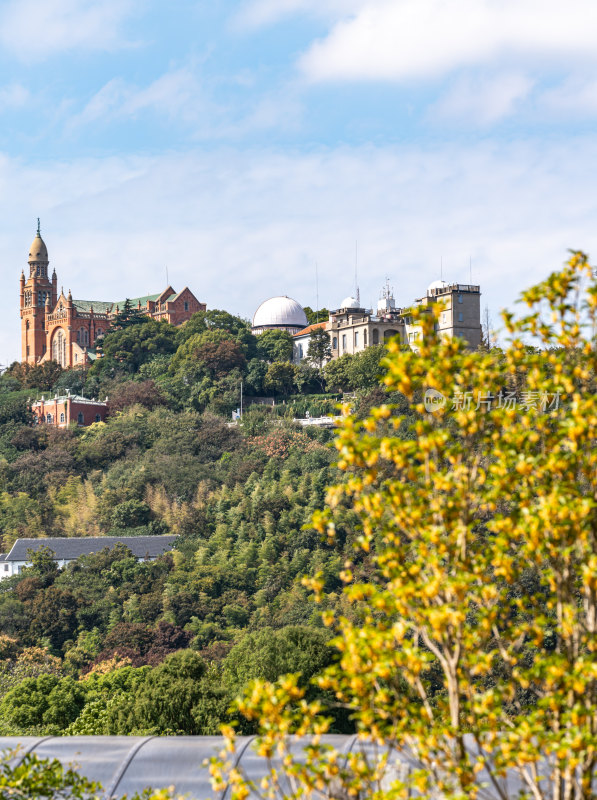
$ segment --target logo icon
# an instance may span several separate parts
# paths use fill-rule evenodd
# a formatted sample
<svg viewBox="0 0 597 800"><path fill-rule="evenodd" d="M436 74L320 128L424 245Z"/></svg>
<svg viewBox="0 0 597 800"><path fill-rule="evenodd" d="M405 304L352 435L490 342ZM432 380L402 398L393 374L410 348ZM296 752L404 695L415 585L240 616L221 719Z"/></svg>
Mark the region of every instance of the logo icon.
<svg viewBox="0 0 597 800"><path fill-rule="evenodd" d="M430 388L425 391L424 400L424 405L427 412L434 413L443 408L446 404L446 397L440 392L432 388Z"/></svg>

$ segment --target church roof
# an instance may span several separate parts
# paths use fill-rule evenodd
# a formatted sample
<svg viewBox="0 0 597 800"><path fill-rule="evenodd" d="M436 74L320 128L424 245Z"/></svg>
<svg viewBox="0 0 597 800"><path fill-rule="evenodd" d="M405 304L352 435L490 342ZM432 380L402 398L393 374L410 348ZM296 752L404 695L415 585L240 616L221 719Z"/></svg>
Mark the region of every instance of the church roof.
<svg viewBox="0 0 597 800"><path fill-rule="evenodd" d="M141 306L147 305L147 302L156 302L161 295L161 292L156 294L149 295L133 298L129 298L129 301L132 307L136 307L140 301ZM125 301L122 301L118 304L121 310L122 309Z"/></svg>
<svg viewBox="0 0 597 800"><path fill-rule="evenodd" d="M105 548L113 548L120 543L124 544L136 558L155 558L172 548L177 537L173 535L152 535L148 536L109 536L89 537L43 538L35 539L27 538L17 539L9 553L1 560L6 561L29 561L28 550L36 551L43 547L49 548L54 554L56 560L73 560L83 555L87 555L99 552Z"/></svg>
<svg viewBox="0 0 597 800"><path fill-rule="evenodd" d="M114 313L117 305L121 311L124 308L125 300L117 301L73 300L73 305L81 312L89 312L92 306L95 313ZM148 301L155 302L161 297L161 293L132 298L128 298L130 304L133 309L137 307L140 303L141 307L145 307ZM168 302L174 299L179 295L173 294L167 298Z"/></svg>
<svg viewBox="0 0 597 800"><path fill-rule="evenodd" d="M80 311L85 312L89 312L92 306L95 313L110 313L115 304L111 300L110 302L91 300L73 300L73 305Z"/></svg>
<svg viewBox="0 0 597 800"><path fill-rule="evenodd" d="M47 248L39 232L39 230L34 239L30 248L28 262L44 261L48 261L48 255Z"/></svg>

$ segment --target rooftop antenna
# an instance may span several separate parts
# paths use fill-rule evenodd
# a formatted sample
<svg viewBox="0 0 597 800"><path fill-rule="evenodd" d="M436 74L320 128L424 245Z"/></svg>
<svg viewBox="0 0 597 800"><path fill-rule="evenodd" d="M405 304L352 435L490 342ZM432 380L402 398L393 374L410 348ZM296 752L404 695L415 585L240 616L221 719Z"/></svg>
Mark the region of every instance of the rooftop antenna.
<svg viewBox="0 0 597 800"><path fill-rule="evenodd" d="M358 285L358 242L359 241L355 240L355 298L359 307L360 307L360 291Z"/></svg>
<svg viewBox="0 0 597 800"><path fill-rule="evenodd" d="M37 235L40 236L41 236L40 227L40 218L37 218Z"/></svg>
<svg viewBox="0 0 597 800"><path fill-rule="evenodd" d="M318 264L316 260L315 265L316 288L316 323L317 325L319 321L318 317L319 313L319 304L318 281Z"/></svg>

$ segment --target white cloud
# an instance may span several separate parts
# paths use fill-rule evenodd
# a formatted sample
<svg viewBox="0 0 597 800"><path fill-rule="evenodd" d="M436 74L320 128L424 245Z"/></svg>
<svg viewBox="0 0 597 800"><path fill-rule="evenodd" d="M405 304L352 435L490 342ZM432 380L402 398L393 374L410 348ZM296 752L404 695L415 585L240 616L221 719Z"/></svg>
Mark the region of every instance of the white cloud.
<svg viewBox="0 0 597 800"><path fill-rule="evenodd" d="M325 38L314 43L300 60L300 67L310 81L345 80L384 80L403 81L441 76L458 68L493 64L501 59L522 64L540 63L552 66L555 60L570 65L585 60L594 62L597 57L593 34L597 26L597 4L591 0L503 0L364 0L357 15L339 19Z"/></svg>
<svg viewBox="0 0 597 800"><path fill-rule="evenodd" d="M126 44L122 31L123 23L133 10L137 0L7 0L0 11L0 46L22 61L33 63L42 60L48 56L76 50L95 51L111 50Z"/></svg>
<svg viewBox="0 0 597 800"><path fill-rule="evenodd" d="M488 303L497 321L499 307L512 303L518 292L560 265L570 246L597 253L597 201L593 189L597 176L597 142L579 137L564 142L486 143L455 145L347 148L291 155L259 151L240 153L228 150L130 158L91 159L34 166L0 156L0 195L11 199L0 219L3 293L0 297L0 364L19 356L18 279L35 227L35 217L41 216L42 230L60 284L82 298L115 299L158 290L166 283L165 266L176 289L188 284L209 307L222 307L249 317L264 297L287 293L305 304L315 304L314 260L318 260L321 304L334 305L353 288L354 240L358 239L362 300L374 304L386 275L391 277L399 303L408 304L437 276L442 255L445 278L469 282L469 255L473 260L473 280L481 282L483 306Z"/></svg>
<svg viewBox="0 0 597 800"><path fill-rule="evenodd" d="M362 7L364 0L252 0L243 5L234 20L237 27L245 26L252 28L264 26L273 24L288 16L299 14L303 14L327 20L334 20Z"/></svg>
<svg viewBox="0 0 597 800"><path fill-rule="evenodd" d="M12 84L4 87L0 87L0 112L10 109L23 107L30 99L30 94L28 89L20 84Z"/></svg>
<svg viewBox="0 0 597 800"><path fill-rule="evenodd" d="M535 82L527 76L519 73L505 73L494 76L462 76L430 110L428 116L433 119L466 121L475 125L487 125L497 122L513 113L522 101L528 97Z"/></svg>
<svg viewBox="0 0 597 800"><path fill-rule="evenodd" d="M164 74L145 87L138 87L118 78L112 79L99 90L89 101L80 113L73 116L67 124L67 130L72 130L95 122L104 123L117 118L134 117L145 111L153 111L164 117L174 117L182 121L196 121L203 114L205 104L199 83L190 68L184 67Z"/></svg>
<svg viewBox="0 0 597 800"><path fill-rule="evenodd" d="M584 76L573 76L559 85L543 92L540 98L540 107L551 114L566 118L571 121L579 117L594 116L597 112L597 78L588 79Z"/></svg>

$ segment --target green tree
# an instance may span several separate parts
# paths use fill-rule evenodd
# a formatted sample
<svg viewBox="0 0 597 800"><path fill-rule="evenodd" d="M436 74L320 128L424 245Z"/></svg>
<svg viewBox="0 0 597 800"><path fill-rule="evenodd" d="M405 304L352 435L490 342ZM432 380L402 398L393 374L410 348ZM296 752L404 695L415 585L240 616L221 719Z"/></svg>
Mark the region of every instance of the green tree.
<svg viewBox="0 0 597 800"><path fill-rule="evenodd" d="M103 372L112 367L125 372L136 373L141 365L162 354L170 354L175 352L176 328L165 321L158 321L144 316L123 326L110 329L104 338L103 349L104 357L96 362L89 372L92 377L98 370Z"/></svg>
<svg viewBox="0 0 597 800"><path fill-rule="evenodd" d="M328 362L323 369L323 372L325 377L326 389L331 392L342 392L349 391L352 387L352 378L350 368L354 356L350 354L345 354L337 359Z"/></svg>
<svg viewBox="0 0 597 800"><path fill-rule="evenodd" d="M268 369L268 363L256 358L248 362L245 378L245 390L247 394L258 396L263 395L264 391L263 383Z"/></svg>
<svg viewBox="0 0 597 800"><path fill-rule="evenodd" d="M258 357L270 363L277 362L287 362L292 360L293 348L292 338L291 334L286 331L277 329L272 329L265 331L257 337L257 353Z"/></svg>
<svg viewBox="0 0 597 800"><path fill-rule="evenodd" d="M149 320L143 310L133 307L130 299L126 298L122 307L115 315L111 327L110 332L114 332L121 331L135 325L144 323Z"/></svg>
<svg viewBox="0 0 597 800"><path fill-rule="evenodd" d="M288 395L293 392L295 385L295 380L297 369L294 365L288 362L273 362L268 368L264 381L264 388L274 391L275 394Z"/></svg>
<svg viewBox="0 0 597 800"><path fill-rule="evenodd" d="M301 672L302 682L305 686L311 677L330 664L334 656L334 650L329 646L330 634L324 629L315 629L304 626L288 626L278 631L268 627L253 633L249 633L230 651L223 664L223 676L232 693L236 695L253 679L258 678L273 681L283 674L294 672Z"/></svg>
<svg viewBox="0 0 597 800"><path fill-rule="evenodd" d="M322 328L316 328L311 332L307 352L308 359L316 365L320 369L330 359L332 354L331 342L328 332Z"/></svg>
<svg viewBox="0 0 597 800"><path fill-rule="evenodd" d="M329 319L329 311L326 307L318 310L314 310L309 306L305 306L303 310L304 310L306 316L309 324L314 324L324 322Z"/></svg>
<svg viewBox="0 0 597 800"><path fill-rule="evenodd" d="M374 345L354 355L350 361L347 370L351 389L370 389L377 386L384 371L382 364L382 360L387 353L386 349L384 345Z"/></svg>

